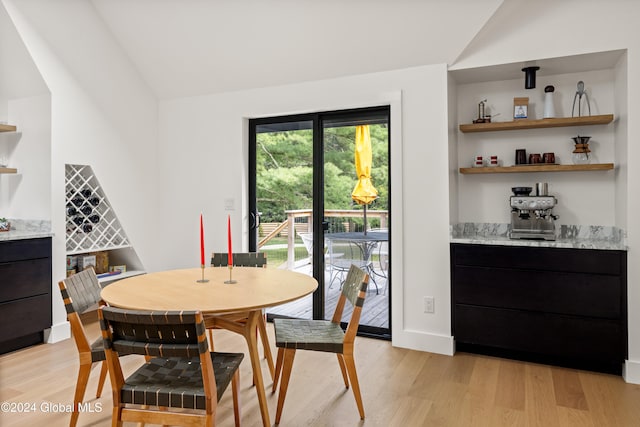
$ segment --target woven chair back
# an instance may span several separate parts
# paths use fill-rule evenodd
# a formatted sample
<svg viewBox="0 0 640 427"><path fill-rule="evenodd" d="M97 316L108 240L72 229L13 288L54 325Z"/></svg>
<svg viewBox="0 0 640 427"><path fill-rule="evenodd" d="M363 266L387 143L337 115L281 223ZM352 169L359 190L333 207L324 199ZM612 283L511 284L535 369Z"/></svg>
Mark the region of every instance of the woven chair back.
<svg viewBox="0 0 640 427"><path fill-rule="evenodd" d="M244 253L232 253L234 267L255 267L266 268L267 264L267 260L266 253L262 252L248 252ZM228 253L213 253L211 259L211 266L216 267L228 267Z"/></svg>
<svg viewBox="0 0 640 427"><path fill-rule="evenodd" d="M111 334L110 341L105 341L105 347L113 350L121 354L137 354L155 357L181 357L192 358L208 351L204 322L200 313L195 311L167 311L163 312L133 311L110 307L102 307L102 315L101 328Z"/></svg>
<svg viewBox="0 0 640 427"><path fill-rule="evenodd" d="M63 286L61 286L61 290L66 309L68 315L74 312L81 314L91 307L95 305L101 300L100 293L102 288L99 283L96 275L93 269L89 268L65 279L60 282ZM70 304L66 302L70 297Z"/></svg>

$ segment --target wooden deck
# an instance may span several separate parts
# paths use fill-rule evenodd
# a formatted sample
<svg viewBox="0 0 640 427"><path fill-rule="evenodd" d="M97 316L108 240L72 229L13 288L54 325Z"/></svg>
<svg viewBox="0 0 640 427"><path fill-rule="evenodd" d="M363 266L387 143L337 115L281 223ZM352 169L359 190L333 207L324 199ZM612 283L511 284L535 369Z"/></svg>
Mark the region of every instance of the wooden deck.
<svg viewBox="0 0 640 427"><path fill-rule="evenodd" d="M384 328L389 328L389 290L386 288L387 282L386 278L375 275L375 282L377 283L379 292L376 295L376 286L371 279L361 316L360 324L365 325ZM310 319L312 318L312 295L293 302L268 309L267 313ZM328 271L325 276L325 318L330 319L335 309L340 292L339 281L336 279L331 287L329 283L330 279ZM296 268L295 271L310 275L311 267L309 264ZM343 314L343 320L347 321L350 318L352 310L348 303Z"/></svg>

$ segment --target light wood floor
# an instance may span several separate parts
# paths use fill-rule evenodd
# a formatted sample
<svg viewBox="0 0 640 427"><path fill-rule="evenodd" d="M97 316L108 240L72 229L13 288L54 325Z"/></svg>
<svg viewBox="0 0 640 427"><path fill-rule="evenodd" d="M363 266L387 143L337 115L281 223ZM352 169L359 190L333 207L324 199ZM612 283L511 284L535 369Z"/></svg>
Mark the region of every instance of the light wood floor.
<svg viewBox="0 0 640 427"><path fill-rule="evenodd" d="M584 427L623 426L640 426L640 386L625 383L621 377L461 353L452 357L395 348L389 342L359 337L356 341L356 360L367 419L361 423L351 391L344 389L336 358L331 353L297 352L281 426L481 426L491 427L510 426L577 426ZM0 356L0 401L35 403L38 408L37 412L17 414L0 412L0 423L3 427L16 426L68 426L69 414L41 411L41 404L56 403L66 405L71 403L78 365L76 349L71 339L52 345L45 344ZM261 425L255 390L251 385L251 365L246 357L241 368L241 396L242 422L245 427ZM80 414L79 426L110 426L111 395L108 380L101 398L91 399L95 392L99 370L95 367L87 391L90 402L102 404L102 412ZM225 331L215 331L216 348L221 351L244 351L246 346L242 338ZM220 403L216 420L218 426L234 426L229 389ZM270 393L271 381L263 362L271 418L273 423L277 394ZM132 357L126 359L126 370L131 372L143 359ZM92 324L89 330L98 334L97 324Z"/></svg>

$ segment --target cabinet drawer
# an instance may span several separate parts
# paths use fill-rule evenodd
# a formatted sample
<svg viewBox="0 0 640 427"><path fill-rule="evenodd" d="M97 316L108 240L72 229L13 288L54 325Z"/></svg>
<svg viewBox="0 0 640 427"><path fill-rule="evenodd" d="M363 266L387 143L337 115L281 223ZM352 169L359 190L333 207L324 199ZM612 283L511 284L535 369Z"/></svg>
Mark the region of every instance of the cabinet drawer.
<svg viewBox="0 0 640 427"><path fill-rule="evenodd" d="M10 302L0 304L0 319L2 319L2 328L0 328L0 342L5 341L41 331L51 326L51 299L49 294L32 297Z"/></svg>
<svg viewBox="0 0 640 427"><path fill-rule="evenodd" d="M51 260L47 258L5 263L0 263L0 303L36 295L45 294L50 294L51 290Z"/></svg>
<svg viewBox="0 0 640 427"><path fill-rule="evenodd" d="M545 271L572 272L588 274L596 274L617 275L626 274L626 252L620 251L559 248L548 248L486 245L452 244L452 261L454 265L475 266Z"/></svg>
<svg viewBox="0 0 640 427"><path fill-rule="evenodd" d="M0 263L23 260L41 258L51 258L51 238L39 238L37 239L27 239L10 241L0 242Z"/></svg>
<svg viewBox="0 0 640 427"><path fill-rule="evenodd" d="M565 358L621 363L625 359L623 337L623 333L619 322L603 319L591 319L545 313L531 312L492 308L457 305L455 309L455 340L464 343L475 344Z"/></svg>
<svg viewBox="0 0 640 427"><path fill-rule="evenodd" d="M540 311L561 314L589 316L614 319L619 319L622 314L623 287L619 276L559 272L470 267L459 266L454 268L455 285L453 298L455 303L462 304Z"/></svg>

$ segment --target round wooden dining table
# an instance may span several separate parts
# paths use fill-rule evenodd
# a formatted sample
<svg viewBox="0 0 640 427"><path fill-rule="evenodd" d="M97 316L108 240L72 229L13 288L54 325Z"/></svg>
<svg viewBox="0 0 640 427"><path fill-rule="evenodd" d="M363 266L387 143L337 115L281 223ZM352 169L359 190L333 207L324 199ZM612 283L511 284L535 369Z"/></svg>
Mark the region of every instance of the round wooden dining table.
<svg viewBox="0 0 640 427"><path fill-rule="evenodd" d="M204 271L205 284L197 281L203 277L203 269L197 268L163 271L127 278L110 284L101 291L101 297L109 305L125 309L155 311L176 310L200 310L205 317L206 326L226 329L243 335L246 339L254 375L254 379L264 426L270 426L270 422L257 344L256 327L265 323L258 321L263 309L296 300L313 292L319 286L313 277L287 270L264 268L236 267L232 269L232 278L237 282L232 284L224 283L230 279L230 270L226 267L206 267ZM265 356L272 362L270 346L264 346ZM240 318L247 320L242 322L234 320Z"/></svg>

